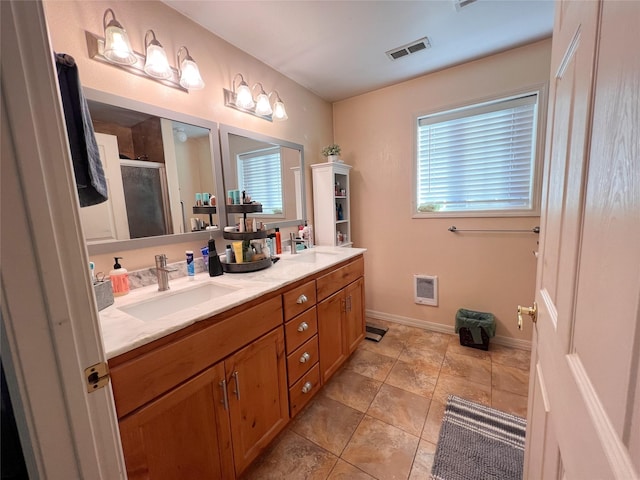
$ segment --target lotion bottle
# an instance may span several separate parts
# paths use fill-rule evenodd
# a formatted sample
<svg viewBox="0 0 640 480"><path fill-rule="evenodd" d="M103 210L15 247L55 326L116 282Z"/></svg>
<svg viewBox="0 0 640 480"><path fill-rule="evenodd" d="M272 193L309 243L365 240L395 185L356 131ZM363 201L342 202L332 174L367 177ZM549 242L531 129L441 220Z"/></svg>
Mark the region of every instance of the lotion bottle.
<svg viewBox="0 0 640 480"><path fill-rule="evenodd" d="M120 296L128 294L130 289L129 284L128 273L126 269L121 266L118 260L124 257L114 257L115 262L113 269L109 272L109 276L112 286L114 296Z"/></svg>

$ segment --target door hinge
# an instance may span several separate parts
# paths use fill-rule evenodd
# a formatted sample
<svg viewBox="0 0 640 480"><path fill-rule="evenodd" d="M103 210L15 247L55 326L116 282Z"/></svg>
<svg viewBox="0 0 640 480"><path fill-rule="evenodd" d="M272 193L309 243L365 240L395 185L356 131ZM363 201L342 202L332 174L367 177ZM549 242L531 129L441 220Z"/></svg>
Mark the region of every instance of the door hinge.
<svg viewBox="0 0 640 480"><path fill-rule="evenodd" d="M108 365L105 361L91 366L85 369L85 376L87 387L87 391L90 393L95 391L103 387L108 384L110 378L109 373Z"/></svg>

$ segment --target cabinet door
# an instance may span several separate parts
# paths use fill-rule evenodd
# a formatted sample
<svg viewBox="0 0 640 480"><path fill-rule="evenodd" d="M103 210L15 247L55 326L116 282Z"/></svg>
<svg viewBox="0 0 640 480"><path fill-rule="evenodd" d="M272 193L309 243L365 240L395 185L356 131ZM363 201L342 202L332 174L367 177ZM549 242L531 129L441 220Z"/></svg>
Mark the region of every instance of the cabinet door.
<svg viewBox="0 0 640 480"><path fill-rule="evenodd" d="M344 291L340 290L317 305L318 327L320 366L321 378L323 384L333 375L346 359L346 354L343 315L345 304Z"/></svg>
<svg viewBox="0 0 640 480"><path fill-rule="evenodd" d="M232 442L236 473L239 475L261 452L288 422L288 392L286 374L286 363L283 327L279 327L238 352L224 361L228 388Z"/></svg>
<svg viewBox="0 0 640 480"><path fill-rule="evenodd" d="M162 479L173 480L180 478L228 479L234 477L233 470L229 471L231 454L227 414L218 416L219 410L215 407L222 399L221 381L225 378L222 364L218 364L133 413L123 418L119 424L128 477L130 479Z"/></svg>
<svg viewBox="0 0 640 480"><path fill-rule="evenodd" d="M347 351L347 355L350 355L357 347L359 343L363 340L365 333L364 300L364 280L361 278L344 288L346 306L344 327L345 329L345 343Z"/></svg>

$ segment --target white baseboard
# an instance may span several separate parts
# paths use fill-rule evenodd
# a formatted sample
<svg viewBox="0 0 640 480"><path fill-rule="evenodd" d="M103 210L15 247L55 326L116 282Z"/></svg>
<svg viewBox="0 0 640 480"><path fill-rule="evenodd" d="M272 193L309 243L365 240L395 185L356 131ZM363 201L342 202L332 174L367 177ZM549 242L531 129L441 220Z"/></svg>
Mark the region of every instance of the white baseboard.
<svg viewBox="0 0 640 480"><path fill-rule="evenodd" d="M399 324L410 326L440 333L455 334L455 329L453 325L446 325L408 317L383 312L368 310L364 311L367 318L383 320ZM497 335L491 339L491 342L505 346L515 348L531 351L531 342L529 341Z"/></svg>

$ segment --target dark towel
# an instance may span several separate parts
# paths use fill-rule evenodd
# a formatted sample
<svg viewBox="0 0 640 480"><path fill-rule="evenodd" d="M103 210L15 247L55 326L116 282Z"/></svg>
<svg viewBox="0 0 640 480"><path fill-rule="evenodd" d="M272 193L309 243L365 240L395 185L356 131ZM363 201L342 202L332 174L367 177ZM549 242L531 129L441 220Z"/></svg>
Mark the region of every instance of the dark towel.
<svg viewBox="0 0 640 480"><path fill-rule="evenodd" d="M108 199L106 180L98 149L87 103L82 92L78 71L75 61L70 55L62 54L56 54L57 73L62 100L76 183L81 207L102 203Z"/></svg>

